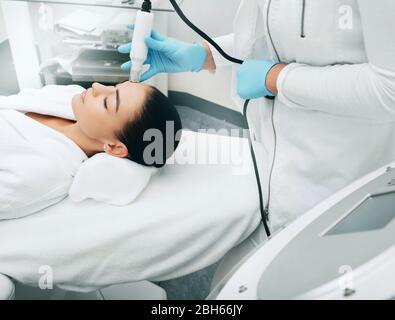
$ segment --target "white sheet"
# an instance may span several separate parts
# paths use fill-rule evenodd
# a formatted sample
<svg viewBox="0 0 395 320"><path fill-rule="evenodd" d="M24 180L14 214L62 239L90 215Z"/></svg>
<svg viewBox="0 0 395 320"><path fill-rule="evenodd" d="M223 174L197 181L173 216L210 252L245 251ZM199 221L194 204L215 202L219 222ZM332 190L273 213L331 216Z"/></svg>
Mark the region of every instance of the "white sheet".
<svg viewBox="0 0 395 320"><path fill-rule="evenodd" d="M230 249L248 237L260 223L260 216L258 212L258 197L253 171L243 175L230 164L212 165L182 165L176 164L167 166L153 177L148 187L133 204L123 207L115 207L92 201L86 201L80 204L73 203L68 199L37 214L21 219L5 221L0 221L0 272L26 284L37 286L47 267L51 267L55 285L61 288L80 291L88 291L112 284L144 280L160 281L178 277L197 271L216 262ZM209 141L220 142L222 146L240 146L241 139L211 136ZM243 158L250 163L247 141L243 140ZM204 145L204 135L199 135L199 146ZM175 158L183 154L183 146L177 150ZM204 156L208 150L199 148L198 154ZM184 135L188 138L197 135Z"/></svg>

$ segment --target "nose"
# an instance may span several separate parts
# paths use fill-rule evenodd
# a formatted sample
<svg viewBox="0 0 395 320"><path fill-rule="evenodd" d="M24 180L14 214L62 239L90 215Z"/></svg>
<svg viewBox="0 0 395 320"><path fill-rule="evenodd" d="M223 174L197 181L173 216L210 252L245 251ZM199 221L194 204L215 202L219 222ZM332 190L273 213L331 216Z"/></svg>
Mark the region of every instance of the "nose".
<svg viewBox="0 0 395 320"><path fill-rule="evenodd" d="M93 83L92 86L92 93L94 97L100 96L100 95L112 92L112 87L108 87L103 85L99 83Z"/></svg>

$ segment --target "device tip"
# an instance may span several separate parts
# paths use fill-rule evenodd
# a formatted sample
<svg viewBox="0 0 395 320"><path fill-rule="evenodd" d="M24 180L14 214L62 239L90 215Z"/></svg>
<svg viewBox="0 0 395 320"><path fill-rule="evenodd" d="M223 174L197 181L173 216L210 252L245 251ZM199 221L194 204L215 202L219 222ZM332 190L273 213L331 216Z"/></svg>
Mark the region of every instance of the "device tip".
<svg viewBox="0 0 395 320"><path fill-rule="evenodd" d="M130 74L130 81L135 83L139 83L140 81L140 74L142 73L138 72L132 70Z"/></svg>

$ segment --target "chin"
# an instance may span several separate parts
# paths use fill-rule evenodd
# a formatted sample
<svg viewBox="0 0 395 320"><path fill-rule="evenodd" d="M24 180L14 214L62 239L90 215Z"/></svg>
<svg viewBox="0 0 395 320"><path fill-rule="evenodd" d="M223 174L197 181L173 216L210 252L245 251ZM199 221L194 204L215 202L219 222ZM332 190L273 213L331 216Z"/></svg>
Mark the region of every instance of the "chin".
<svg viewBox="0 0 395 320"><path fill-rule="evenodd" d="M78 112L78 107L80 103L79 98L80 100L80 95L75 95L72 99L72 100L71 104L73 113L75 117L76 118L77 118Z"/></svg>

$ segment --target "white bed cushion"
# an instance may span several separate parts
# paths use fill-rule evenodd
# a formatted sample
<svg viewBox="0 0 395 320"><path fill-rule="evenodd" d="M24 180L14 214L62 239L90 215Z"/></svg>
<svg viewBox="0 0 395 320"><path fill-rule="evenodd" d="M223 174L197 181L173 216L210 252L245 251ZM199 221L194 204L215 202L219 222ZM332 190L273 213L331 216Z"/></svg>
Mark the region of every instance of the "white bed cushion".
<svg viewBox="0 0 395 320"><path fill-rule="evenodd" d="M218 261L233 247L248 237L260 223L257 189L253 170L242 173L233 164L192 164L186 165L170 164L153 176L148 186L134 202L128 206L118 207L90 200L75 204L69 198L32 216L16 220L0 221L0 272L26 284L35 285L53 279L55 285L61 288L80 291L88 291L113 284L145 280L160 281L179 277L197 271ZM247 140L242 139L198 134L185 134L173 158L182 159L194 153L203 158L220 144L224 149L243 146L242 158L252 169ZM204 145L209 140L210 146L196 150L193 146Z"/></svg>
<svg viewBox="0 0 395 320"><path fill-rule="evenodd" d="M91 199L104 202L111 205L123 206L129 204L134 201L145 188L149 182L152 175L158 170L152 167L146 167L133 162L127 159L123 159L111 156L105 153L99 153L84 162L78 171L69 190L69 196L72 201L79 202L87 199Z"/></svg>

